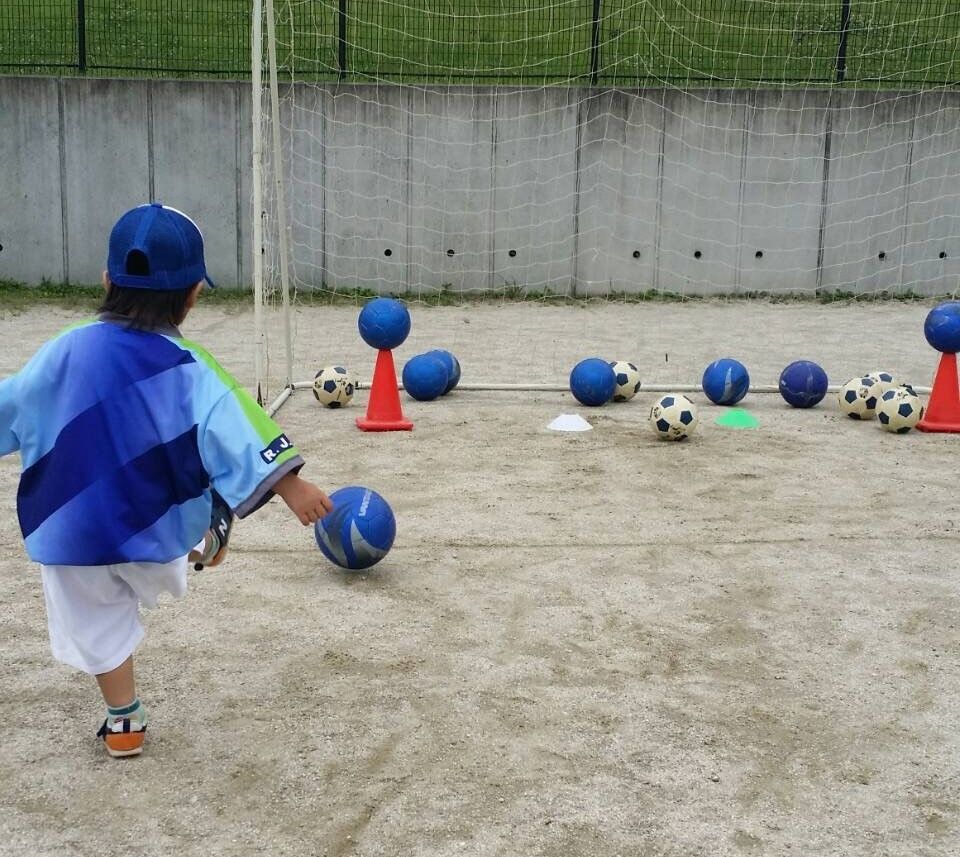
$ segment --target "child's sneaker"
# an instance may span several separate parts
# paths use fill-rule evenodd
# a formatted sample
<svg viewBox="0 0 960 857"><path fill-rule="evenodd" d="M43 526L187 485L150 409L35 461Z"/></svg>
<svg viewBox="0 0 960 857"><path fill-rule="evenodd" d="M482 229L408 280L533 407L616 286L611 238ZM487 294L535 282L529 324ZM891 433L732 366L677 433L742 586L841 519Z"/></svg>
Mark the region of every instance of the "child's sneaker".
<svg viewBox="0 0 960 857"><path fill-rule="evenodd" d="M226 552L234 517L230 506L218 492L211 488L212 502L211 522L209 532L211 538L210 543L200 560L194 566L195 570L200 571L207 565L215 566L221 562Z"/></svg>
<svg viewBox="0 0 960 857"><path fill-rule="evenodd" d="M98 737L102 738L108 753L113 757L122 757L138 755L142 752L147 725L138 718L125 718L112 719L105 719L97 733Z"/></svg>

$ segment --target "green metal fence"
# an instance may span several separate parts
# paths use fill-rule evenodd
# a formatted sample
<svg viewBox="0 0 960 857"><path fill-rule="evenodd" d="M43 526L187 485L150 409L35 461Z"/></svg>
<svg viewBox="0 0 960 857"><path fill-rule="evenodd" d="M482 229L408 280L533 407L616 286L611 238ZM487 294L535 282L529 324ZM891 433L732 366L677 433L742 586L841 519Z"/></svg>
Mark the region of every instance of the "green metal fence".
<svg viewBox="0 0 960 857"><path fill-rule="evenodd" d="M279 59L285 73L320 80L386 80L447 83L516 83L587 82L599 85L876 85L888 87L960 86L960 3L952 0L584 0L277 0ZM0 7L0 73L244 77L249 74L251 0L5 0Z"/></svg>

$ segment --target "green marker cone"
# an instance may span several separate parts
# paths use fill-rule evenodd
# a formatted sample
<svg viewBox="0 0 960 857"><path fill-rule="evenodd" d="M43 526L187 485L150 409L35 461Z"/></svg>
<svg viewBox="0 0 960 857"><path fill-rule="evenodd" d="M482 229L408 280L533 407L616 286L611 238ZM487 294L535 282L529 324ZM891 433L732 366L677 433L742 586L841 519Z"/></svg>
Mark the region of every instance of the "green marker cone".
<svg viewBox="0 0 960 857"><path fill-rule="evenodd" d="M759 420L749 412L745 410L737 408L727 409L725 413L715 419L715 424L733 428L755 428L759 426Z"/></svg>

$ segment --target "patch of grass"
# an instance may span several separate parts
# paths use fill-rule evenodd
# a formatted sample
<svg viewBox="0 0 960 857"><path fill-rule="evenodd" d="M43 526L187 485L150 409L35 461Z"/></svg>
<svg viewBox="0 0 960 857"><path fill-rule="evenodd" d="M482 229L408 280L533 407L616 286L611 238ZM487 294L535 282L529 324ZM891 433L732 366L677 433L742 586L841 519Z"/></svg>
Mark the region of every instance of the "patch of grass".
<svg viewBox="0 0 960 857"><path fill-rule="evenodd" d="M711 301L729 301L781 303L815 303L826 304L896 302L933 302L957 298L956 294L922 295L911 290L858 293L851 290L827 290L779 293L763 291L749 291L709 295L687 294L649 289L638 292L613 291L600 295L573 295L527 288L515 283L487 292L456 292L447 284L432 291L426 290L416 293L388 293L381 296L393 297L415 305L433 307L483 305L506 303L559 306L587 306L601 304L689 303ZM103 294L101 287L44 282L35 286L0 280L0 313L18 313L40 306L56 306L65 309L94 312ZM298 290L291 298L294 307L321 306L359 306L380 294L370 289L336 289L317 288ZM204 289L201 304L238 312L253 308L252 289L220 289ZM279 307L280 297L274 294L269 302Z"/></svg>
<svg viewBox="0 0 960 857"><path fill-rule="evenodd" d="M543 84L589 82L611 86L747 87L769 85L836 85L841 26L839 0L765 0L761 3L717 0L690 5L667 0L599 3L599 18L594 22L594 4L578 0L506 0L479 4L471 0L339 3L328 0L301 0L277 4L278 61L300 79L359 82L383 80L416 83ZM0 65L15 73L79 74L81 28L88 72L100 75L248 77L250 64L250 0L197 0L171 11L169 0L116 0L110 3L86 3L82 28L76 0L6 0L0 6ZM874 0L852 4L846 39L845 84L878 84L887 88L960 84L960 7L951 0ZM346 41L338 40L342 24Z"/></svg>
<svg viewBox="0 0 960 857"><path fill-rule="evenodd" d="M53 283L45 281L35 287L0 279L0 312L17 314L36 306L51 305L73 310L94 311L103 295L102 286L80 286Z"/></svg>
<svg viewBox="0 0 960 857"><path fill-rule="evenodd" d="M933 300L951 298L951 295L929 296L922 295L911 290L907 290L891 292L886 290L868 293L857 293L846 290L818 290L815 295L817 301L824 304L837 303L889 301L906 302L927 302Z"/></svg>

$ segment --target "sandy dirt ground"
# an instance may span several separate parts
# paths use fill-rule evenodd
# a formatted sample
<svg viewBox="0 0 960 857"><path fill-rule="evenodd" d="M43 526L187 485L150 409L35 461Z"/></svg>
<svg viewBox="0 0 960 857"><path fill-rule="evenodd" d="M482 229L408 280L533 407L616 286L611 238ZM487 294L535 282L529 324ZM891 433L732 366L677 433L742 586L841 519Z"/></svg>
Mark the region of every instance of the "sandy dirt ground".
<svg viewBox="0 0 960 857"><path fill-rule="evenodd" d="M305 475L329 490L355 483L378 489L395 509L399 533L390 555L367 573L345 574L323 560L312 537L277 501L237 525L228 562L192 576L188 597L146 613L147 637L137 654L139 688L151 717L147 751L138 760L111 761L93 736L103 711L93 680L56 663L49 654L39 576L24 555L15 516L18 457L0 459L0 855L131 855L290 855L294 857L724 857L730 855L946 857L960 853L960 598L957 434L888 433L841 417L832 395L814 410L791 410L777 394L752 393L740 404L761 421L758 429L726 429L713 422L723 411L698 394L700 429L688 443L660 443L646 424L652 393L599 408L580 407L567 392L456 391L434 403L401 399L414 431L368 434L355 429L367 392L342 411L321 410L307 391L295 393L277 417L308 459ZM457 354L466 383L564 383L574 362L588 356L634 360L648 383L696 383L708 362L725 355L743 360L756 384L775 384L784 365L800 357L819 361L834 383L882 367L917 385L930 386L939 356L923 340L924 304L817 305L716 302L641 305L412 307L413 329L395 362L435 346ZM369 380L375 355L356 334L356 307L299 309L295 316L297 381L334 362ZM183 327L246 383L253 384L252 313L201 305ZM46 308L0 315L0 377L18 368L41 342L76 315ZM576 435L545 428L560 413L582 414L594 430ZM271 373L280 366L277 326L271 328Z"/></svg>

